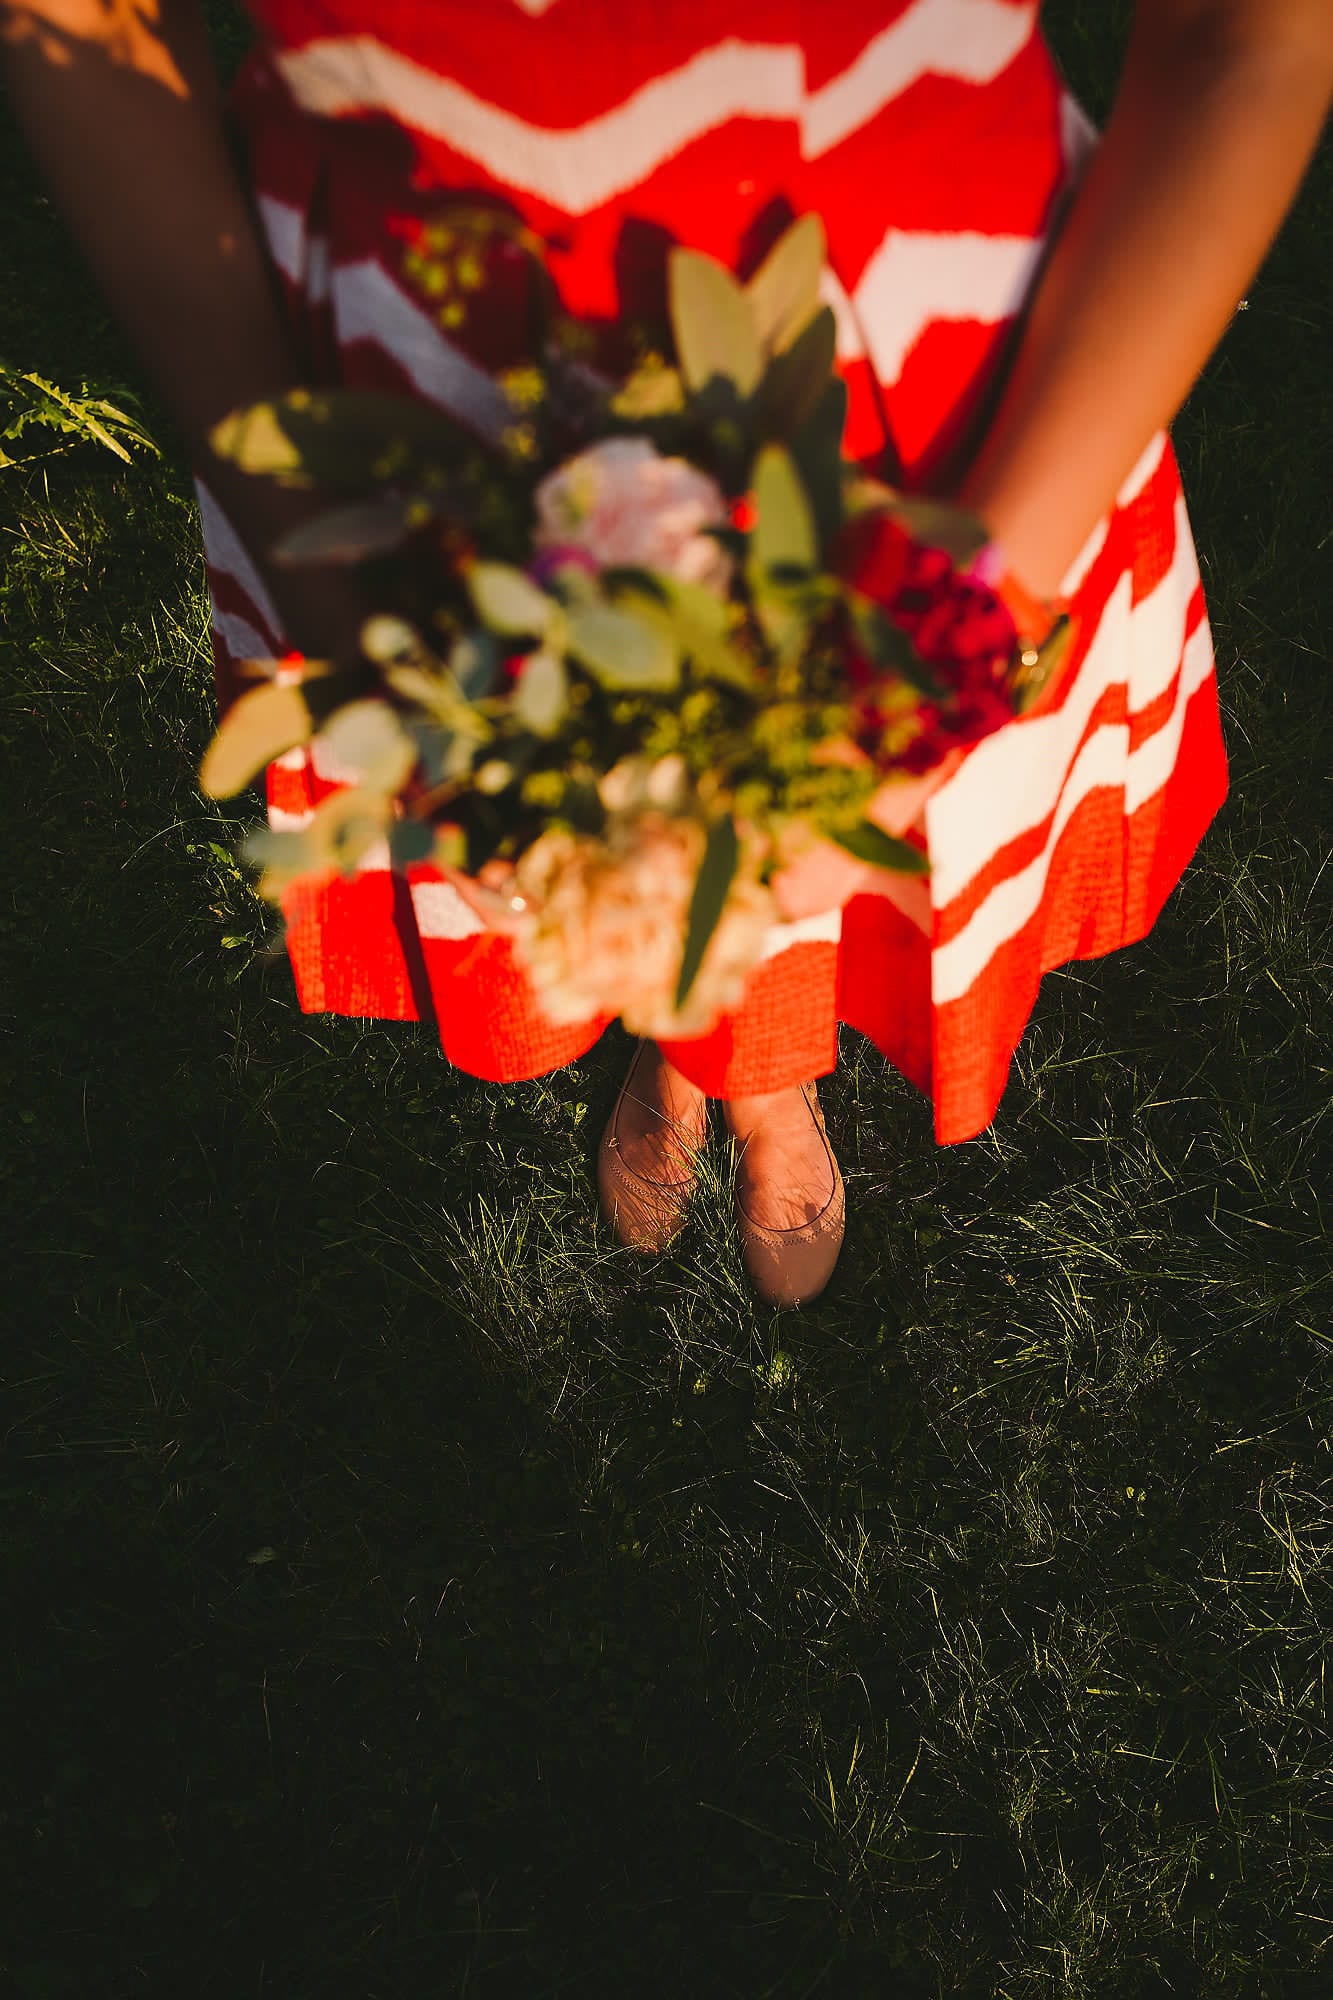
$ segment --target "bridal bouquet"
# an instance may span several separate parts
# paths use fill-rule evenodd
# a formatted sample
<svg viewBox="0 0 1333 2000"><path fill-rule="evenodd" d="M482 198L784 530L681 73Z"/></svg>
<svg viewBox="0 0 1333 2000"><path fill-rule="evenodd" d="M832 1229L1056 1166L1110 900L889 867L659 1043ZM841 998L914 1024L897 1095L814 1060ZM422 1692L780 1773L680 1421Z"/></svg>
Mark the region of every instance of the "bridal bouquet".
<svg viewBox="0 0 1333 2000"><path fill-rule="evenodd" d="M360 391L296 392L229 417L213 444L245 469L348 498L282 544L277 560L358 562L380 610L363 623L353 659L253 663L258 682L227 710L200 769L205 792L230 797L280 753L312 743L342 782L299 831L258 831L247 844L266 897L334 869L347 872L384 841L394 867L433 865L513 940L547 1014L558 1022L617 1012L636 1034L698 1035L737 1000L776 910L774 877L818 840L883 869L922 873L925 857L866 814L884 787L921 776L1019 713L1053 672L1068 632L1025 646L992 583L986 530L968 514L872 482L841 455L846 389L835 373L835 318L818 296L826 249L817 217L793 224L745 285L712 258L675 248L667 269L673 353L641 345L628 371L613 381L587 364L577 328L561 320L548 279L531 362L485 378L465 423L411 398ZM491 213L457 209L426 229L405 266L446 327L457 328L480 290L480 251L498 230L542 271L539 246ZM505 895L479 888L477 873L505 879Z"/></svg>

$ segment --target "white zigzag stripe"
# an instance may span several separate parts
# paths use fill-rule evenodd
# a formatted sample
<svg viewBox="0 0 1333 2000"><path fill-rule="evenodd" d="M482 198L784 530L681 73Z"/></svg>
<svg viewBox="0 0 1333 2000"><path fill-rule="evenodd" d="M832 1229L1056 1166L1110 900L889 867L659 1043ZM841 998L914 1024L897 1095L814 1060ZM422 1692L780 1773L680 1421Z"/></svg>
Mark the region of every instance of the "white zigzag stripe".
<svg viewBox="0 0 1333 2000"><path fill-rule="evenodd" d="M1147 705L1137 698L1140 675L1169 680L1181 658L1188 607L1199 577L1182 499L1176 502L1176 545L1172 565L1149 596L1131 610L1132 578L1128 573L1119 578L1067 698L1058 710L1014 723L977 744L955 775L927 800L925 811L932 870L932 897L937 910L953 901L998 850L1042 822L1055 810L1067 772L1096 703L1110 686L1124 681L1132 711Z"/></svg>
<svg viewBox="0 0 1333 2000"><path fill-rule="evenodd" d="M901 16L871 40L847 70L807 97L803 119L803 155L813 159L833 148L926 74L941 74L980 84L991 82L1012 62L1032 37L1033 19L1026 11L996 0L930 0Z"/></svg>
<svg viewBox="0 0 1333 2000"><path fill-rule="evenodd" d="M965 994L999 948L1021 929L1040 905L1056 843L1075 810L1094 789L1123 784L1128 733L1126 725L1104 725L1085 741L1067 774L1046 846L1024 870L996 884L962 932L932 954L932 997L937 1006Z"/></svg>
<svg viewBox="0 0 1333 2000"><path fill-rule="evenodd" d="M234 582L248 600L257 620L268 628L267 635L260 639L260 652L245 657L273 657L281 648L282 621L252 560L240 541L232 525L205 484L196 478L194 482L206 559L211 569ZM225 620L214 608L214 623L225 633ZM229 621L238 625L244 622L228 614Z"/></svg>
<svg viewBox="0 0 1333 2000"><path fill-rule="evenodd" d="M735 118L786 119L801 127L804 154L813 158L829 150L923 76L934 73L985 83L1009 65L1034 32L1031 16L1004 0L932 0L908 13L872 40L847 70L811 94L806 91L803 51L793 44L747 42L731 37L699 52L675 70L650 80L616 106L579 126L562 130L533 125L368 36L329 37L277 54L276 61L299 104L319 116L378 109L466 155L504 184L540 196L572 215L585 214L642 181L686 145Z"/></svg>
<svg viewBox="0 0 1333 2000"><path fill-rule="evenodd" d="M812 942L829 942L837 944L841 938L842 910L838 908L769 926L763 933L759 960L767 960L796 945Z"/></svg>
<svg viewBox="0 0 1333 2000"><path fill-rule="evenodd" d="M1115 505L1121 508L1128 507L1138 498L1159 471L1169 443L1169 436L1167 430L1159 430L1149 441L1117 491Z"/></svg>
<svg viewBox="0 0 1333 2000"><path fill-rule="evenodd" d="M453 885L448 882L412 884L411 897L419 934L424 939L441 939L457 941L482 933L487 928Z"/></svg>
<svg viewBox="0 0 1333 2000"><path fill-rule="evenodd" d="M377 260L369 259L334 266L330 275L332 307L339 346L365 340L381 346L407 373L422 396L458 417L487 439L495 440L513 418L512 408L491 375L450 343L426 313L414 304Z"/></svg>
<svg viewBox="0 0 1333 2000"><path fill-rule="evenodd" d="M233 661L262 660L275 657L271 643L252 625L239 615L221 611L214 605L212 613L211 623Z"/></svg>
<svg viewBox="0 0 1333 2000"><path fill-rule="evenodd" d="M1182 655L1178 692L1168 721L1129 754L1125 786L1126 813L1132 814L1166 785L1175 767L1189 698L1207 681L1214 668L1211 630L1206 615L1191 635Z"/></svg>
<svg viewBox="0 0 1333 2000"><path fill-rule="evenodd" d="M897 380L908 354L931 325L943 319L965 319L990 324L1020 310L1043 247L1042 239L891 231L871 260L851 300L830 267L824 273L820 294L836 315L838 356L849 361L868 355L880 381L889 386ZM339 339L374 341L402 367L426 398L462 417L486 436L496 436L511 413L490 376L449 343L427 314L415 305L375 259L320 269L321 295L331 296ZM272 255L294 284L312 275L317 240L305 242L298 210L265 196L262 209Z"/></svg>
<svg viewBox="0 0 1333 2000"><path fill-rule="evenodd" d="M292 284L303 287L308 239L304 214L298 207L260 192L256 205L272 259Z"/></svg>
<svg viewBox="0 0 1333 2000"><path fill-rule="evenodd" d="M534 194L572 215L585 214L643 180L687 143L737 117L800 119L803 98L803 62L796 46L749 44L730 39L703 51L675 71L647 83L615 108L566 132L537 127L481 99L458 84L364 36L316 41L275 58L299 103L321 116L377 108L474 160L502 184Z"/></svg>
<svg viewBox="0 0 1333 2000"><path fill-rule="evenodd" d="M1098 630L1061 709L1013 723L975 745L956 774L927 800L925 810L933 905L940 910L957 898L998 850L1047 818L1054 811L1094 706L1109 686L1125 677L1125 654L1132 582L1128 574L1119 578L1104 610Z"/></svg>
<svg viewBox="0 0 1333 2000"><path fill-rule="evenodd" d="M1182 660L1188 611L1199 582L1197 557L1189 527L1186 505L1182 494L1177 496L1175 511L1176 550L1170 571L1132 611L1128 708L1131 721L1167 692Z"/></svg>
<svg viewBox="0 0 1333 2000"><path fill-rule="evenodd" d="M270 195L260 194L257 199L257 207L269 249L274 261L292 283L302 290L311 304L324 303L329 297L329 246L326 238L307 234L305 215L301 210Z"/></svg>
<svg viewBox="0 0 1333 2000"><path fill-rule="evenodd" d="M932 996L936 1005L964 996L1002 945L1019 932L1041 904L1056 843L1078 806L1098 786L1123 787L1126 814L1132 813L1166 783L1174 769L1188 701L1207 681L1213 669L1211 637L1205 622L1197 627L1184 649L1177 697L1169 723L1127 757L1128 729L1126 725L1105 725L1088 738L1070 770L1045 848L1025 869L995 886L962 932L932 956Z"/></svg>
<svg viewBox="0 0 1333 2000"><path fill-rule="evenodd" d="M1159 469L1169 443L1168 433L1163 429L1154 435L1117 493L1114 507L1125 507L1134 500ZM1083 548L1074 559L1059 586L1059 594L1067 598L1072 596L1082 583L1104 546L1108 536L1114 509L1111 509L1095 526Z"/></svg>
<svg viewBox="0 0 1333 2000"><path fill-rule="evenodd" d="M906 232L890 229L864 270L853 295L853 305L876 376L886 388L897 382L912 348L931 324L940 320L971 320L991 324L1014 316L1023 306L1044 246L1044 239L963 232Z"/></svg>
<svg viewBox="0 0 1333 2000"><path fill-rule="evenodd" d="M841 281L831 267L826 264L821 275L819 293L820 301L834 312L836 331L836 354L841 361L863 360L866 356L866 348L851 301Z"/></svg>
<svg viewBox="0 0 1333 2000"><path fill-rule="evenodd" d="M938 908L964 887L972 872L1023 826L995 826L995 804L1007 794L1017 807L1011 818L1035 826L1055 807L1051 829L1042 852L1022 872L994 886L959 935L934 954L936 1002L965 993L996 949L1026 923L1042 899L1055 845L1077 806L1098 784L1123 787L1125 814L1132 813L1168 781L1175 766L1187 702L1213 671L1211 634L1205 618L1185 642L1185 617L1197 583L1197 566L1182 503L1178 502L1176 560L1154 592L1137 607L1130 609L1131 578L1121 578L1065 710L1025 725L1005 792L999 792L999 767L992 773L993 791L969 843L973 867L968 871L956 838L953 853L933 847L936 830L932 824L933 893ZM1127 657L1132 716L1145 705L1136 698L1142 660L1158 693L1180 672L1170 719L1131 753L1128 724L1108 724L1093 732L1068 766L1056 734L1067 745L1078 739L1099 693L1116 679ZM970 786L973 813L983 805L982 795ZM956 816L965 803L961 797L952 801ZM1038 736L1036 748L1027 739L1029 731Z"/></svg>
<svg viewBox="0 0 1333 2000"><path fill-rule="evenodd" d="M422 397L462 418L488 439L495 439L513 414L493 378L452 344L374 257L332 267L326 240L306 235L304 217L298 208L268 195L259 197L259 209L271 255L291 283L303 288L310 303L331 300L339 344L368 340L378 345L406 372Z"/></svg>

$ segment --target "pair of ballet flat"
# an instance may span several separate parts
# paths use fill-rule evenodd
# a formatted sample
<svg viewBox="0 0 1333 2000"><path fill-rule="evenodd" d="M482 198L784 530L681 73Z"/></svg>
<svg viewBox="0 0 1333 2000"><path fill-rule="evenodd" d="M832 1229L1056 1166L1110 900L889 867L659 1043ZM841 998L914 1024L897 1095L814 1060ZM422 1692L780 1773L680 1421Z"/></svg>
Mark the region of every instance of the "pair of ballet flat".
<svg viewBox="0 0 1333 2000"><path fill-rule="evenodd" d="M735 1214L745 1267L758 1296L769 1305L792 1308L807 1304L822 1292L838 1259L845 1228L845 1189L835 1156L829 1146L815 1083L803 1085L803 1097L822 1144L832 1176L832 1190L822 1210L810 1222L782 1231L759 1224L746 1211L738 1182L735 1197ZM663 1251L682 1229L706 1132L689 1133L679 1125L679 1173L669 1179L651 1179L630 1168L621 1154L618 1128L622 1107L633 1088L646 1045L642 1043L624 1080L598 1148L597 1177L601 1210L623 1244L649 1255Z"/></svg>

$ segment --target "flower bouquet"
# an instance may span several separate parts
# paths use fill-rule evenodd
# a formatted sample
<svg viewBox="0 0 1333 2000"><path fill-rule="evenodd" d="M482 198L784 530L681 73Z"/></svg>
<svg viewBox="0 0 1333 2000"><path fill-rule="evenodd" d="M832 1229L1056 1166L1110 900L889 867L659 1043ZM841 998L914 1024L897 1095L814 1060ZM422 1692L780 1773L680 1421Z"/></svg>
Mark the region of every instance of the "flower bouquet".
<svg viewBox="0 0 1333 2000"><path fill-rule="evenodd" d="M384 841L394 867L432 864L513 941L545 1011L557 1022L618 1013L632 1033L698 1035L738 1001L767 929L785 913L774 884L820 842L875 868L922 874L927 860L882 807L1028 705L1068 648L1067 618L1037 645L994 588L1003 561L973 516L873 481L841 455L847 391L835 371L835 316L819 297L826 245L818 217L797 220L745 284L712 258L678 247L668 257L669 344L642 337L619 378L590 366L581 329L562 318L536 242L495 214L459 208L425 227L404 268L453 330L480 289L487 246L530 260L539 276L531 360L482 381L464 421L411 398L355 390L301 391L232 415L213 435L216 449L245 469L345 498L279 546L275 560L359 563L376 611L344 659L252 663L259 683L228 708L200 768L205 793L230 797L279 754L310 743L345 781L299 830L259 830L247 843L266 897L333 869L348 872Z"/></svg>

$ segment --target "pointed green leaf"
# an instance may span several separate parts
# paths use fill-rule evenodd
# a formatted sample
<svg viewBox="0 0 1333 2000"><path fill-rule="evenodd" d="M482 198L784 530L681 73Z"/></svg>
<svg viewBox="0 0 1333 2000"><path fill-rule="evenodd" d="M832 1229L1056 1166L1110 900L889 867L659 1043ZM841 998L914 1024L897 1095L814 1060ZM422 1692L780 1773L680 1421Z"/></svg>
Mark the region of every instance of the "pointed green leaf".
<svg viewBox="0 0 1333 2000"><path fill-rule="evenodd" d="M674 1003L678 1010L684 1005L725 905L739 860L739 845L733 821L728 817L713 823L709 829L702 861L692 893Z"/></svg>
<svg viewBox="0 0 1333 2000"><path fill-rule="evenodd" d="M726 598L702 585L683 578L671 576L662 578L666 595L674 613L693 626L719 637L726 633L732 621L732 608Z"/></svg>
<svg viewBox="0 0 1333 2000"><path fill-rule="evenodd" d="M450 652L449 666L458 687L469 702L479 701L495 691L500 677L502 648L495 635L483 628L460 636Z"/></svg>
<svg viewBox="0 0 1333 2000"><path fill-rule="evenodd" d="M437 502L429 503L417 496L385 496L329 511L295 529L276 544L272 552L274 560L283 565L315 563L353 563L400 546L414 530L442 510Z"/></svg>
<svg viewBox="0 0 1333 2000"><path fill-rule="evenodd" d="M543 737L554 735L568 711L568 680L563 661L553 653L540 649L530 656L521 669L513 699L513 712L522 726Z"/></svg>
<svg viewBox="0 0 1333 2000"><path fill-rule="evenodd" d="M765 445L756 458L753 483L756 519L751 541L751 562L761 570L771 570L782 564L813 568L818 552L814 523L808 499L790 453L782 445Z"/></svg>
<svg viewBox="0 0 1333 2000"><path fill-rule="evenodd" d="M830 379L809 416L788 442L817 522L821 549L827 552L843 521L843 476L842 441L847 409L847 386L840 377Z"/></svg>
<svg viewBox="0 0 1333 2000"><path fill-rule="evenodd" d="M435 828L423 820L409 817L394 822L390 827L388 841L393 866L400 868L429 859L434 853L436 839Z"/></svg>
<svg viewBox="0 0 1333 2000"><path fill-rule="evenodd" d="M670 602L630 595L638 618L662 631L681 658L689 660L695 677L718 680L749 692L756 684L755 672L747 656L728 636L728 605L700 587L672 581L672 594Z"/></svg>
<svg viewBox="0 0 1333 2000"><path fill-rule="evenodd" d="M604 604L577 609L568 616L567 649L608 689L668 691L679 682L679 652L667 629L629 612Z"/></svg>
<svg viewBox="0 0 1333 2000"><path fill-rule="evenodd" d="M870 821L864 821L850 829L831 833L829 838L855 857L876 867L907 875L920 876L929 873L929 861L923 853L906 841L891 836Z"/></svg>
<svg viewBox="0 0 1333 2000"><path fill-rule="evenodd" d="M544 635L556 609L555 603L518 569L499 562L475 562L466 570L465 579L479 615L489 627L510 635Z"/></svg>
<svg viewBox="0 0 1333 2000"><path fill-rule="evenodd" d="M826 257L826 238L822 222L817 214L807 214L798 219L774 245L746 287L763 345L772 354L789 347L818 309L820 284Z"/></svg>
<svg viewBox="0 0 1333 2000"><path fill-rule="evenodd" d="M367 699L347 704L336 711L320 730L318 739L330 762L370 790L392 794L404 781L417 761L417 747L394 711L383 700Z"/></svg>
<svg viewBox="0 0 1333 2000"><path fill-rule="evenodd" d="M243 693L226 711L200 765L199 783L204 795L219 799L234 796L275 758L310 739L314 724L301 687L269 682Z"/></svg>
<svg viewBox="0 0 1333 2000"><path fill-rule="evenodd" d="M626 419L650 418L678 413L685 408L683 384L678 370L655 360L636 368L618 392L610 399L610 409L616 416Z"/></svg>
<svg viewBox="0 0 1333 2000"><path fill-rule="evenodd" d="M275 831L264 826L251 831L242 844L242 857L253 867L262 871L262 878L258 885L258 893L275 902L289 884L318 867L318 857L304 829Z"/></svg>
<svg viewBox="0 0 1333 2000"><path fill-rule="evenodd" d="M836 349L836 321L828 307L820 307L792 345L768 363L757 397L758 420L762 430L773 438L787 440L811 418L832 378Z"/></svg>
<svg viewBox="0 0 1333 2000"><path fill-rule="evenodd" d="M732 381L742 398L751 394L762 373L763 356L753 310L745 290L725 267L709 256L678 247L671 251L668 260L669 308L679 361L688 387L698 392L716 375Z"/></svg>

